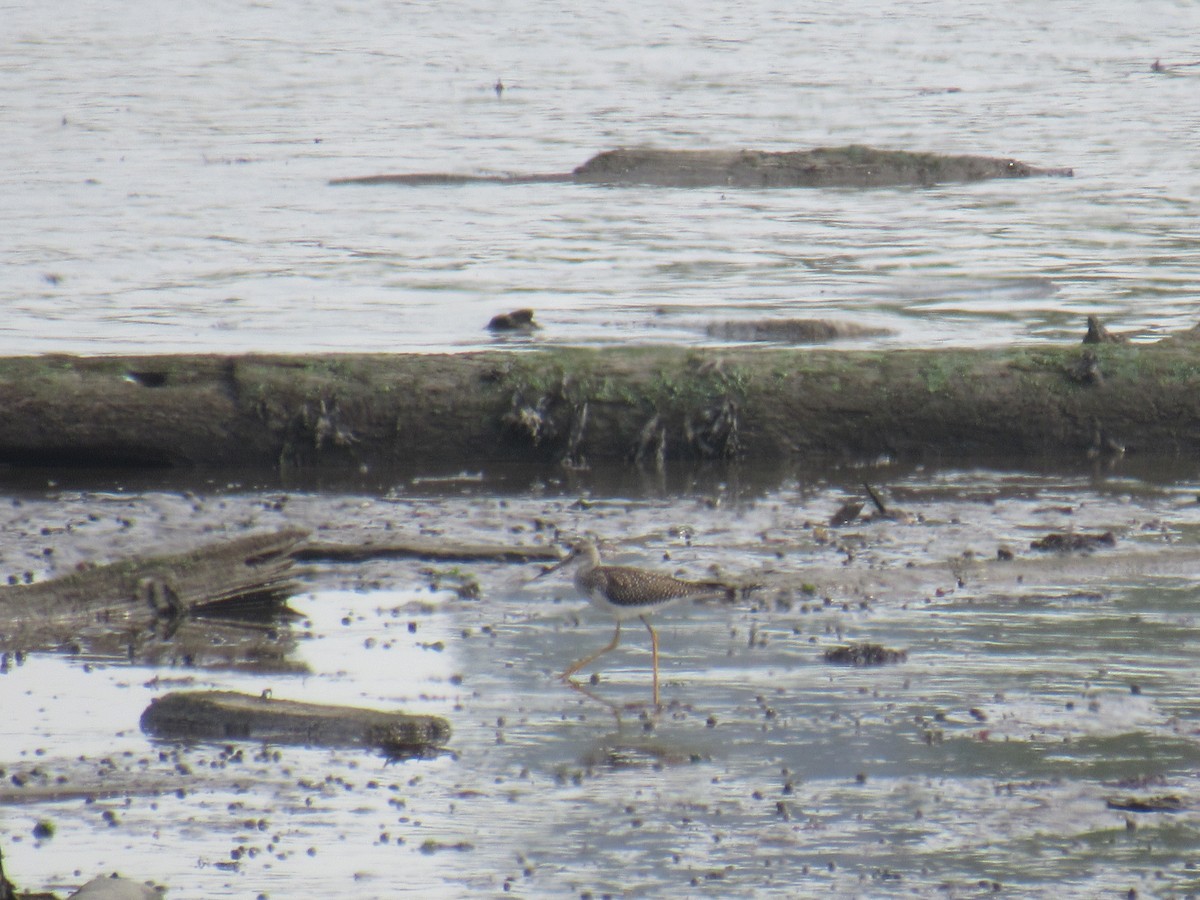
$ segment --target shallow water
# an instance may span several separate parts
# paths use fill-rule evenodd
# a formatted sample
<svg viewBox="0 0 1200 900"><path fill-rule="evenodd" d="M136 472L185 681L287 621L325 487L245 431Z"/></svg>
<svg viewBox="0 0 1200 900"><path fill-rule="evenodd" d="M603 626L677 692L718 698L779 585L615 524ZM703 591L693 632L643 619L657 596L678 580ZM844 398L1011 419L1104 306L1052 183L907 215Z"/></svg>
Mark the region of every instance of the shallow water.
<svg viewBox="0 0 1200 900"><path fill-rule="evenodd" d="M316 565L292 606L306 617L293 627L308 675L133 667L115 660L35 654L0 677L7 721L0 763L8 779L36 768L70 782L95 769L110 771L116 797L19 803L9 788L0 827L8 874L24 886L66 886L110 870L170 884L172 897L361 895L690 895L985 896L998 884L1006 894L1088 897L1135 888L1141 896L1181 896L1196 891L1200 844L1195 568L1200 559L1200 482L1125 473L1002 473L968 469L882 469L790 475L741 485L734 470L702 474L673 487L639 492L599 474L565 485L542 473L518 492L486 481L396 483L359 491L199 486L184 494L130 484L14 489L0 571L45 577L87 559L291 523L318 529L323 540L360 540L385 534L533 543L588 530L612 541L608 558L706 578L717 574L763 585L737 602L681 606L656 617L662 645L662 710L651 709L648 640L636 621L581 691L553 676L609 639L612 625L575 598L565 577L532 580L539 567L498 564L443 566L401 561ZM139 734L137 717L155 695L195 686L444 715L455 730L447 755L389 764L365 751L160 744ZM914 520L824 524L866 475ZM1111 531L1118 545L1090 556L1044 557L1027 546L1048 531ZM829 665L822 652L853 640L907 650L907 662L873 669ZM1180 797L1182 811L1139 813L1108 809L1107 799ZM458 576L478 579L480 600L430 586ZM53 822L53 838L33 837L36 822ZM1016 552L1011 564L993 561L1001 544Z"/></svg>
<svg viewBox="0 0 1200 900"><path fill-rule="evenodd" d="M1187 64L1154 74L1151 62L1192 63L1200 10L1185 2L1054 2L856 2L798 7L783 2L610 4L587 11L537 4L398 4L376 0L278 5L227 0L182 10L164 0L6 5L1 79L7 163L1 170L0 353L85 352L456 350L490 345L482 326L496 313L531 305L544 326L536 342L709 342L703 327L714 319L825 316L890 328L896 335L867 342L892 346L1076 339L1089 312L1148 338L1193 325L1200 151L1191 110L1200 70ZM564 185L332 188L329 179L389 172L563 172L614 145L786 149L848 143L1017 157L1034 164L1075 167L1076 178L951 185L931 189L750 191L618 189Z"/></svg>

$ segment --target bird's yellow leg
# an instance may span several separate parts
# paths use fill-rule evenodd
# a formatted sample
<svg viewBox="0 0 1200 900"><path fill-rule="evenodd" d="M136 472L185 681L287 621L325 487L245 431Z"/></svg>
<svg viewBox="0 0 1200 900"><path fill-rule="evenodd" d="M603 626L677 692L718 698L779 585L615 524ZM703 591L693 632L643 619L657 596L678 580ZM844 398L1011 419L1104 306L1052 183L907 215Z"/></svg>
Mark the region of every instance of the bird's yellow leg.
<svg viewBox="0 0 1200 900"><path fill-rule="evenodd" d="M650 633L652 644L653 697L654 706L659 706L658 665L658 642L657 635L650 623L643 615L639 617Z"/></svg>
<svg viewBox="0 0 1200 900"><path fill-rule="evenodd" d="M574 674L601 656L611 651L616 648L619 642L621 629L619 618L616 623L616 629L612 641L607 645L595 653L580 660L575 663L562 673L560 677L565 680L569 680Z"/></svg>

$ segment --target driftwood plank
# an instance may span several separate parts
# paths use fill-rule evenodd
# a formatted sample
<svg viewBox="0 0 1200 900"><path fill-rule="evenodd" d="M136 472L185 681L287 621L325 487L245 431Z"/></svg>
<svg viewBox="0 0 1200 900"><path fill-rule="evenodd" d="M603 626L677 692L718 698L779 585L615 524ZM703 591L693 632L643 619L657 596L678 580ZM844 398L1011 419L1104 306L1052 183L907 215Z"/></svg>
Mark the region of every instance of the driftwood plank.
<svg viewBox="0 0 1200 900"><path fill-rule="evenodd" d="M154 700L141 717L141 730L158 738L221 741L238 740L323 746L369 746L397 754L420 753L443 746L449 739L451 731L448 721L438 717L341 706L321 705L225 691L172 692Z"/></svg>
<svg viewBox="0 0 1200 900"><path fill-rule="evenodd" d="M63 648L111 655L118 652L140 660L140 649L164 630L174 634L195 617L225 611L277 609L296 589L292 551L307 535L303 530L289 529L216 542L184 553L131 558L30 585L0 587L0 652ZM238 634L269 639L265 627L246 624L238 627ZM194 642L197 649L205 646L203 639Z"/></svg>

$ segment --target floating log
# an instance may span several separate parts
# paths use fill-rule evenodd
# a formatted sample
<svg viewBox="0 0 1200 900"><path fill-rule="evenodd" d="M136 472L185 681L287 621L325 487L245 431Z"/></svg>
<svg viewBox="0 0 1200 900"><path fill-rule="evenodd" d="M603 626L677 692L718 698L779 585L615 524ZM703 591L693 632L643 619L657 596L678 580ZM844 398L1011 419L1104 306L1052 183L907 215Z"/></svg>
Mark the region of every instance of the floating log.
<svg viewBox="0 0 1200 900"><path fill-rule="evenodd" d="M335 179L333 185L371 185L386 184L418 186L484 183L517 184L557 182L615 185L643 185L692 188L701 187L748 188L925 186L942 183L1039 176L1072 177L1073 169L1036 167L1013 159L973 155L953 155L880 149L859 145L780 152L752 150L681 150L646 148L620 148L599 153L569 173L530 175L457 175L446 173L397 174Z"/></svg>
<svg viewBox="0 0 1200 900"><path fill-rule="evenodd" d="M396 755L410 755L428 752L446 745L451 733L449 723L441 717L299 702L227 691L171 692L152 701L141 717L140 724L143 731L155 737L178 740L230 741L235 740L316 746L368 746Z"/></svg>
<svg viewBox="0 0 1200 900"><path fill-rule="evenodd" d="M249 612L277 609L298 589L293 577L293 550L308 534L296 528L223 540L181 553L133 558L74 572L66 576L32 584L0 587L0 650L7 652L47 649L64 649L107 656L123 656L142 662L180 661L198 665L211 658L229 665L242 656L268 668L282 667L286 652L275 646L282 639L269 622L198 623L199 618L219 614L245 616ZM212 641L214 629L223 631L223 642Z"/></svg>
<svg viewBox="0 0 1200 900"><path fill-rule="evenodd" d="M450 355L43 357L0 359L0 465L226 465L296 467L398 466L429 473L501 463L582 464L628 460L786 460L956 457L1089 459L1119 447L1128 453L1197 455L1200 446L1200 332L1187 333L1152 344L1040 345L1013 348L843 351L757 347L726 351L672 347L566 348Z"/></svg>

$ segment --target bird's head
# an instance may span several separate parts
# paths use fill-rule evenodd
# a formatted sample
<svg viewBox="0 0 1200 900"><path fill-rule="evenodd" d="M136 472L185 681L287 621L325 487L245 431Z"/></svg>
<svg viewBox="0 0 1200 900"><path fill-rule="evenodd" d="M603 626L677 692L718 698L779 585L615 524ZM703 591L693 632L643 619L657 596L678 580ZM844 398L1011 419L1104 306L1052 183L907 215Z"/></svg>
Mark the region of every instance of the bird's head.
<svg viewBox="0 0 1200 900"><path fill-rule="evenodd" d="M593 565L599 565L599 553L594 539L584 538L571 543L569 553L558 562L542 571L535 579L544 577L552 573L569 566L577 561L582 560Z"/></svg>

